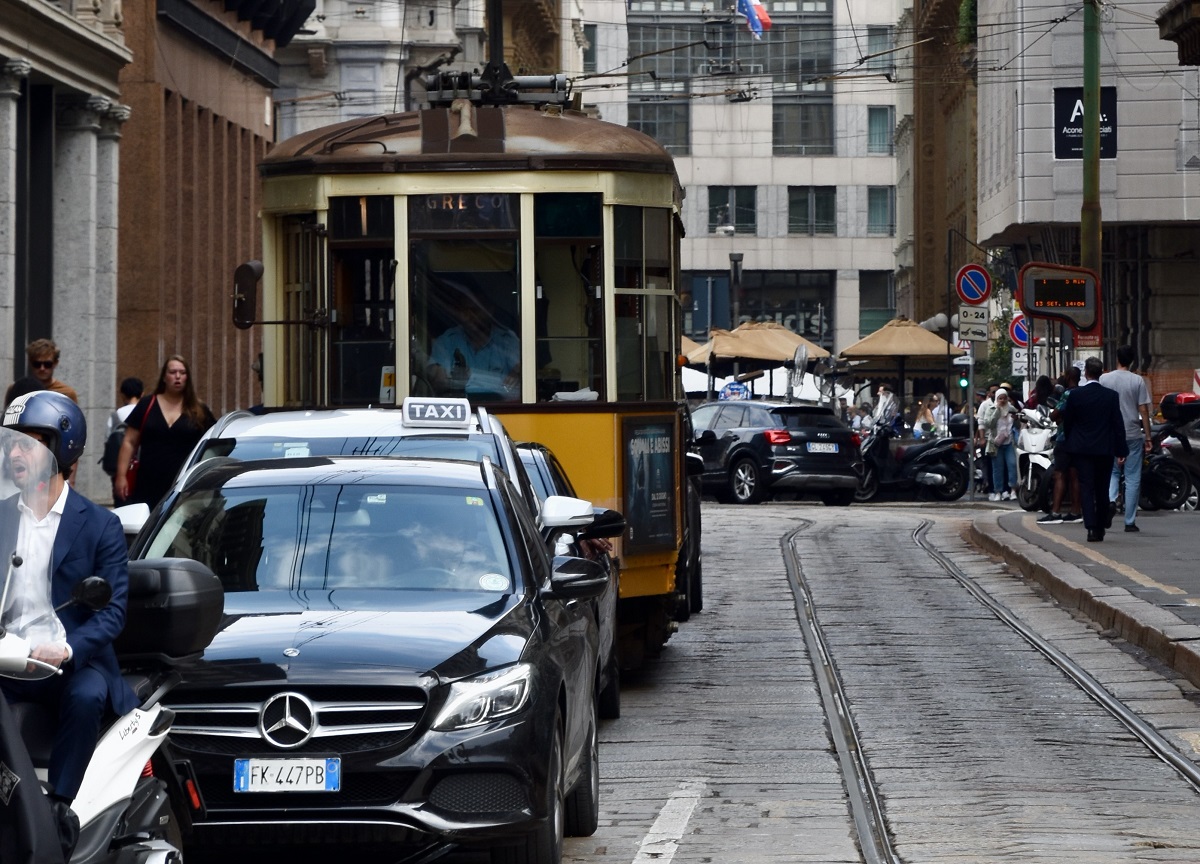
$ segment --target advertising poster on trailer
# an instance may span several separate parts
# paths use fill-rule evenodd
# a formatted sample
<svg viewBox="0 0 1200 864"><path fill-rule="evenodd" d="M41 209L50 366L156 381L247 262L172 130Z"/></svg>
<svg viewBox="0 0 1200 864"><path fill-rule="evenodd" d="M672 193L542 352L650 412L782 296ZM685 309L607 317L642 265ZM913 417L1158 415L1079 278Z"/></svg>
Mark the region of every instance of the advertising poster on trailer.
<svg viewBox="0 0 1200 864"><path fill-rule="evenodd" d="M627 550L640 552L658 549L673 549L675 545L675 483L673 465L675 423L673 417L625 418L622 428L625 517L627 522Z"/></svg>

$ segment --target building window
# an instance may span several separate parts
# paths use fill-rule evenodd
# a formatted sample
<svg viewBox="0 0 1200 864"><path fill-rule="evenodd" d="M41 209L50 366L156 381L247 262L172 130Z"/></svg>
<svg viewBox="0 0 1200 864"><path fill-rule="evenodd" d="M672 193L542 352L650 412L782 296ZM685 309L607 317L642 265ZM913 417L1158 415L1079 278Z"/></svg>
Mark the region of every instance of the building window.
<svg viewBox="0 0 1200 864"><path fill-rule="evenodd" d="M716 233L718 225L733 224L736 234L755 234L757 213L756 202L756 186L708 186L709 204L709 233Z"/></svg>
<svg viewBox="0 0 1200 864"><path fill-rule="evenodd" d="M868 111L868 154L893 155L894 108L890 106L869 106Z"/></svg>
<svg viewBox="0 0 1200 864"><path fill-rule="evenodd" d="M673 155L687 155L690 151L689 145L690 123L690 105L686 103L654 102L629 102L628 107L629 117L628 126L653 138Z"/></svg>
<svg viewBox="0 0 1200 864"><path fill-rule="evenodd" d="M895 188L890 186L868 187L868 234L895 236Z"/></svg>
<svg viewBox="0 0 1200 864"><path fill-rule="evenodd" d="M788 155L809 156L834 155L833 106L831 97L818 100L807 99L801 102L783 103L776 101L773 107L773 151L775 155Z"/></svg>
<svg viewBox="0 0 1200 864"><path fill-rule="evenodd" d="M596 44L597 36L597 25L593 24L583 24L583 31L585 43L582 56L583 72L588 73L593 73L597 71L597 48Z"/></svg>
<svg viewBox="0 0 1200 864"><path fill-rule="evenodd" d="M860 338L878 330L894 317L895 307L892 272L888 271L859 271L860 290L860 321L859 330Z"/></svg>
<svg viewBox="0 0 1200 864"><path fill-rule="evenodd" d="M819 235L836 235L836 186L799 186L788 188L788 234Z"/></svg>
<svg viewBox="0 0 1200 864"><path fill-rule="evenodd" d="M866 57L871 58L866 61L866 66L870 70L890 77L895 72L894 55L890 53L893 48L893 29L888 26L867 26L867 46Z"/></svg>

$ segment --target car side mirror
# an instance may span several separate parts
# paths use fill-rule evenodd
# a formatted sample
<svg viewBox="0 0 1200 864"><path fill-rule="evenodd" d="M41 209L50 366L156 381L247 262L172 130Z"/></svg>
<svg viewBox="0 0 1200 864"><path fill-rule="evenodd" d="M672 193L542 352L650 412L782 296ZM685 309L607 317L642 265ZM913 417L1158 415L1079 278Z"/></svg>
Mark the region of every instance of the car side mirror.
<svg viewBox="0 0 1200 864"><path fill-rule="evenodd" d="M606 508L594 507L594 521L577 535L578 540L609 538L621 536L625 532L627 525L625 518L620 512Z"/></svg>
<svg viewBox="0 0 1200 864"><path fill-rule="evenodd" d="M591 599L600 596L607 588L609 581L609 573L598 561L568 556L557 556L554 558L549 590L549 595L562 600Z"/></svg>

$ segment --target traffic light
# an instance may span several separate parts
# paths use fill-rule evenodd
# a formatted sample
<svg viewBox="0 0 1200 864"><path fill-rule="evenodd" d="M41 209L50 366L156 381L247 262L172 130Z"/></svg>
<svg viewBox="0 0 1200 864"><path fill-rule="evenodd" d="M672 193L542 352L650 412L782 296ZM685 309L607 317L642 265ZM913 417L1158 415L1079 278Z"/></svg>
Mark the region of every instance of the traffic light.
<svg viewBox="0 0 1200 864"><path fill-rule="evenodd" d="M969 379L966 373L960 373L958 381L958 385L961 389L966 390L969 386Z"/></svg>

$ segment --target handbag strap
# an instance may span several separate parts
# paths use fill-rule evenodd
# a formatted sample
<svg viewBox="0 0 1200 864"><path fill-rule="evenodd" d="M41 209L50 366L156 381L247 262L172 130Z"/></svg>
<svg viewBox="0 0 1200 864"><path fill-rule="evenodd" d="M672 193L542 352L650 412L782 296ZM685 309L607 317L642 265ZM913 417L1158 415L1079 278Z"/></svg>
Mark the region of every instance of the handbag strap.
<svg viewBox="0 0 1200 864"><path fill-rule="evenodd" d="M139 432L143 429L149 414L156 402L156 394L152 394L152 396L146 412L143 416L141 424L139 427Z"/></svg>

